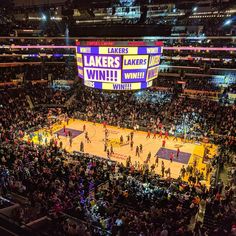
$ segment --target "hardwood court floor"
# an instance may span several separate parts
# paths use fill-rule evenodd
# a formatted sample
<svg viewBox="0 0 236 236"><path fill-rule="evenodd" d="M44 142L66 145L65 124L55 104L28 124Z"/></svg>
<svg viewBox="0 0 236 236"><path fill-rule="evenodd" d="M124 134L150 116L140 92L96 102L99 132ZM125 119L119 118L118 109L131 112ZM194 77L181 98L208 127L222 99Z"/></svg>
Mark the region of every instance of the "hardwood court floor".
<svg viewBox="0 0 236 236"><path fill-rule="evenodd" d="M151 152L151 158L149 163L149 167L156 162L154 156L158 151L158 155L163 157L159 159L159 163L155 170L158 174L161 174L161 162L163 159L166 169L170 167L171 173L171 177L178 178L183 164L186 168L188 164L192 164L196 160L198 169L203 172L205 177L206 164L202 163L204 151L204 144L188 142L184 143L179 139L175 142L171 136L166 141L165 149L162 148L162 142L165 137L153 139L153 135L151 133L151 138L146 138L147 132L139 131L134 132L134 147L131 151L130 144L126 143L127 136L133 130L120 128L112 126L107 126L109 143L108 147L110 150L110 146L112 143L114 153L111 157L112 160L125 163L128 156L131 156L131 160L134 165L136 161L143 164L146 159L149 152ZM70 148L69 140L65 135L63 125L54 124L52 129L54 133L58 132L60 140L58 140L63 142L63 148L70 152L79 151L81 140L84 144L84 152L102 157L107 158L107 154L104 150L104 142L105 132L102 124L92 124L94 123L78 120L74 120L70 119L69 123L66 127L66 130L70 130L72 132L73 138L72 146ZM140 154L140 157L135 156L135 148L141 144L143 145L143 153ZM87 143L85 137L85 132L83 132L83 126L86 125L86 130L91 141L91 143ZM213 145L210 150L211 157L217 152L217 146ZM170 162L169 157L170 153L174 153L174 159L172 163ZM180 150L179 159L176 159L176 151L179 146ZM121 134L124 139L124 144L121 146L119 142ZM34 143L38 143L37 135L33 139ZM204 183L209 186L209 178ZM41 129L37 133L43 133ZM49 134L48 141L52 137Z"/></svg>

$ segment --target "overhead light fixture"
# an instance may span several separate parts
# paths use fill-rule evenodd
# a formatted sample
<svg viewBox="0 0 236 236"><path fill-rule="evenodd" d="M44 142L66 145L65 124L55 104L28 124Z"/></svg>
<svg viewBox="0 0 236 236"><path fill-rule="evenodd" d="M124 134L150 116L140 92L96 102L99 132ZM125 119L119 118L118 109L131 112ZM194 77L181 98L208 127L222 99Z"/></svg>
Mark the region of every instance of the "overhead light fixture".
<svg viewBox="0 0 236 236"><path fill-rule="evenodd" d="M229 19L225 21L223 25L226 26L227 26L231 25L232 21L233 20Z"/></svg>
<svg viewBox="0 0 236 236"><path fill-rule="evenodd" d="M193 10L193 12L196 12L198 9L198 7L194 7Z"/></svg>
<svg viewBox="0 0 236 236"><path fill-rule="evenodd" d="M46 15L42 14L41 20L42 19L44 21L48 20L47 19Z"/></svg>

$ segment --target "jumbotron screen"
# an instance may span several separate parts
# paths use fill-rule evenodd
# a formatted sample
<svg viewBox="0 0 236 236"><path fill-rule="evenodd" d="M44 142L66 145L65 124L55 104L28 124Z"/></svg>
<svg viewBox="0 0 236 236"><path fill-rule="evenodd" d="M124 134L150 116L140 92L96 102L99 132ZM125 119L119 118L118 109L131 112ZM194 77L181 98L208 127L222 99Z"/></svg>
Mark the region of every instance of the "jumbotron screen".
<svg viewBox="0 0 236 236"><path fill-rule="evenodd" d="M78 73L79 77L83 79L86 86L104 90L133 90L144 89L152 86L153 80L158 77L158 74L160 59L162 52L162 42L151 43L152 45L141 42L125 42L113 42L109 43L105 42L95 42L77 43L77 51L76 58L77 56ZM132 46L136 44L139 46Z"/></svg>

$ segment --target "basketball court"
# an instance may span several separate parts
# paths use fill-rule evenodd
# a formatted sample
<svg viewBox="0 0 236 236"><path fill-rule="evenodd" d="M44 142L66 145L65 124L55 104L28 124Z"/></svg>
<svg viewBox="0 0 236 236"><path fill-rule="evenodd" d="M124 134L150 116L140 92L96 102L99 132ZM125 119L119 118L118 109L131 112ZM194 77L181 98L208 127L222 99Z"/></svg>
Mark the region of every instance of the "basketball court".
<svg viewBox="0 0 236 236"><path fill-rule="evenodd" d="M154 139L152 133L150 138L147 138L147 132L137 131L134 132L133 141L133 149L131 149L130 142L127 141L127 136L134 130L120 128L112 126L107 126L108 136L107 148L110 150L111 144L114 152L110 157L110 159L125 164L128 157L130 156L132 164L138 163L143 164L147 157L149 152L151 152L151 158L149 163L149 167L154 164L156 159L155 157L156 153L159 157L159 163L155 170L156 173L161 174L161 162L163 161L166 169L170 168L172 178L177 178L179 177L182 166L193 165L194 161L196 163L196 167L199 171L204 173L204 179L206 175L206 163L203 164L204 146L208 145L210 152L210 157L213 157L217 150L217 146L209 144L204 144L189 142L183 142L179 139L174 141L172 137L167 137L165 147L162 147L162 142L164 137ZM84 152L95 155L100 157L107 158L107 152L104 150L105 130L102 124L93 123L79 120L74 120L70 119L68 125L64 124L55 124L52 126L53 137L57 137L57 134L59 134L58 144L61 140L63 144L63 148L70 152L76 151L80 151L81 140L84 144ZM35 133L33 140L34 143L38 143L38 137L37 133L42 133L42 136L45 136L45 130L40 130ZM140 157L136 156L136 146L139 146L141 143L143 147L143 151L140 155ZM72 144L70 147L69 137L65 134L71 132L72 140ZM85 133L87 131L91 143L86 142ZM51 136L48 132L47 134L48 144ZM209 185L209 178L203 182L207 185ZM120 137L123 136L123 144L120 144ZM180 151L178 158L176 156L178 147ZM170 161L170 155L174 156L173 162ZM85 124L86 129L84 133L83 129ZM25 136L25 140L29 139ZM45 144L43 140L41 144ZM65 125L65 132L64 132L64 125Z"/></svg>

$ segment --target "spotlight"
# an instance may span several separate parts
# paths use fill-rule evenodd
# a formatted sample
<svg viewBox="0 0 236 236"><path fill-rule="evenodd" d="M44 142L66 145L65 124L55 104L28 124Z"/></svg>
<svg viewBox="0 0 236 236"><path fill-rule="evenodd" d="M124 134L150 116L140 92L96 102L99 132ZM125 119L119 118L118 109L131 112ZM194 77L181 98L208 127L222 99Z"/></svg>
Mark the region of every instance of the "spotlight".
<svg viewBox="0 0 236 236"><path fill-rule="evenodd" d="M44 21L48 20L47 19L46 15L42 14L41 20L42 19Z"/></svg>
<svg viewBox="0 0 236 236"><path fill-rule="evenodd" d="M226 26L227 26L231 25L232 21L233 20L229 19L225 21L223 25Z"/></svg>
<svg viewBox="0 0 236 236"><path fill-rule="evenodd" d="M139 93L138 91L136 95L140 97L141 96L143 95L142 91L139 91Z"/></svg>
<svg viewBox="0 0 236 236"><path fill-rule="evenodd" d="M193 10L193 12L196 12L198 9L198 7L194 7Z"/></svg>

